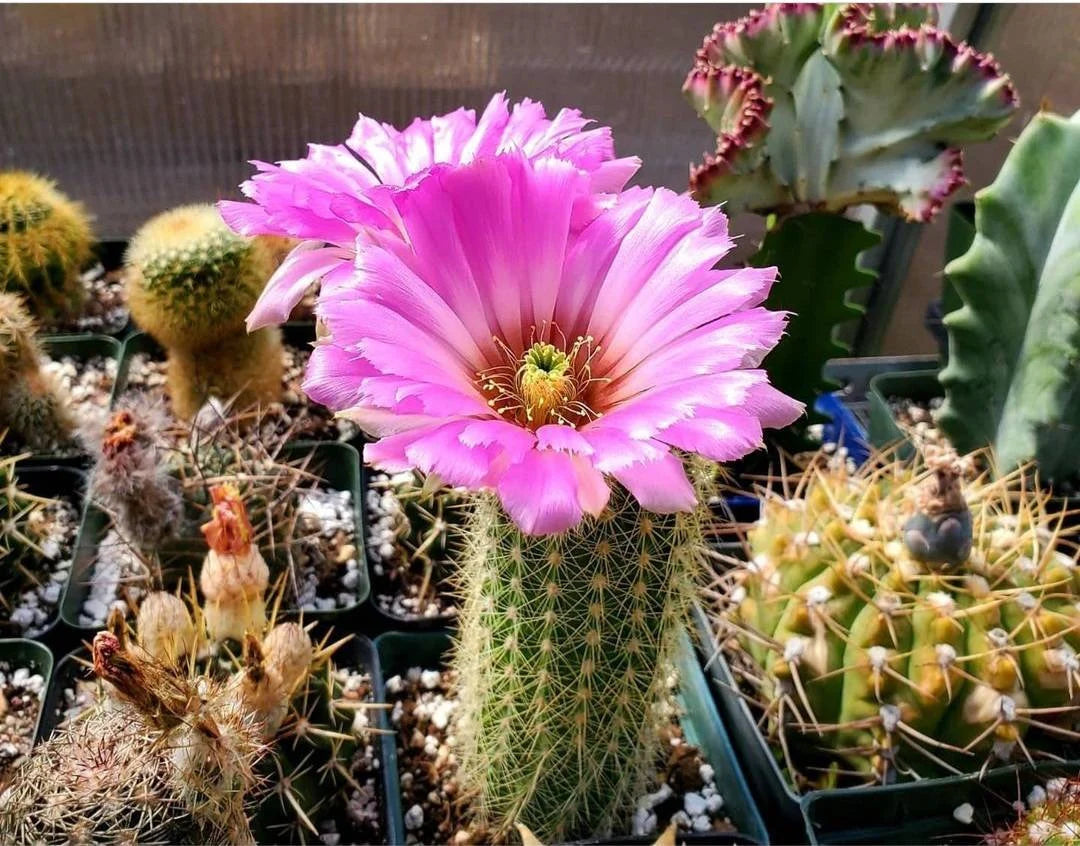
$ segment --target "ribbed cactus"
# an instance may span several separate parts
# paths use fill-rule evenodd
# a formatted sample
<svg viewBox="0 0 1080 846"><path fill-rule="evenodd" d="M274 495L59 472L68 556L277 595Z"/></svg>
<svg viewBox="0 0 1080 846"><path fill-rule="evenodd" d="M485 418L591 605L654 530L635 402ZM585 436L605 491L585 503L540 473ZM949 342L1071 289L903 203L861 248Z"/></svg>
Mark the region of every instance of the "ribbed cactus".
<svg viewBox="0 0 1080 846"><path fill-rule="evenodd" d="M133 238L126 257L128 303L135 321L169 351L168 382L174 409L180 418L189 419L211 395L226 400L238 395L239 407L258 402L271 402L280 399L283 363L280 332L274 328L247 335L244 322L274 268L270 248L261 241L237 235L226 226L213 205L195 205L176 208L149 220Z"/></svg>
<svg viewBox="0 0 1080 846"><path fill-rule="evenodd" d="M1080 779L1058 777L1049 781L1045 788L1039 787L1028 797L1029 807L1012 826L996 830L984 839L985 846L1074 846L1080 842Z"/></svg>
<svg viewBox="0 0 1080 846"><path fill-rule="evenodd" d="M697 60L684 85L684 95L718 135L717 152L691 171L691 187L699 201L725 202L728 213L748 210L757 212L840 211L851 205L870 203L911 220L928 221L963 180L960 144L989 138L1008 121L1018 102L1012 84L992 60L935 28L936 12L932 5L776 3L735 22L717 24L697 54Z"/></svg>
<svg viewBox="0 0 1080 846"><path fill-rule="evenodd" d="M8 430L29 448L44 451L69 443L74 438L76 423L67 399L53 379L41 367L42 352L37 340L35 323L19 295L0 292L0 431Z"/></svg>
<svg viewBox="0 0 1080 846"><path fill-rule="evenodd" d="M79 272L90 258L93 238L87 217L81 206L60 193L51 181L23 171L0 172L0 291L18 293L24 297L35 316L48 322L71 316L81 307L85 293Z"/></svg>
<svg viewBox="0 0 1080 846"><path fill-rule="evenodd" d="M811 466L801 478L783 480L796 493L789 499L772 493L764 500L762 518L748 535L748 562L737 569L720 632L736 650L732 665L747 677L766 710L771 735L787 753L792 772L810 782L813 774L799 769L807 750L830 750L841 771L882 783L910 774L977 770L986 762L1040 754L1024 737L1033 725L1059 737L1076 737L1069 729L1080 712L1080 585L1074 552L1061 545L1060 522L1045 512L1045 497L1022 485L1017 475L993 481L972 478L972 461L927 447L924 465L882 464L851 474L837 461Z"/></svg>
<svg viewBox="0 0 1080 846"><path fill-rule="evenodd" d="M481 820L498 836L518 821L548 840L565 840L610 830L633 804L657 750L658 708L663 704L676 636L683 628L699 565L705 511L662 516L643 511L624 490L615 489L605 513L562 535L525 536L492 501L480 501L470 519L469 547L460 566L465 599L454 660L460 688L456 727L463 788L474 796Z"/></svg>
<svg viewBox="0 0 1080 846"><path fill-rule="evenodd" d="M178 480L170 471L170 456L165 438L169 421L160 405L143 394L123 400L92 443L96 456L93 475L92 494L96 504L109 512L125 540L147 553L157 549L165 539L175 536L183 520L183 507Z"/></svg>
<svg viewBox="0 0 1080 846"><path fill-rule="evenodd" d="M969 251L946 266L946 276L964 303L944 319L949 336L949 364L940 376L947 397L937 416L937 422L959 449L970 450L992 443L1003 471L1034 459L1041 476L1052 481L1075 481L1080 471L1080 397L1074 388L1080 375L1080 297L1076 291L1080 271L1080 111L1069 120L1046 112L1038 114L1020 135L993 184L976 194L976 234Z"/></svg>

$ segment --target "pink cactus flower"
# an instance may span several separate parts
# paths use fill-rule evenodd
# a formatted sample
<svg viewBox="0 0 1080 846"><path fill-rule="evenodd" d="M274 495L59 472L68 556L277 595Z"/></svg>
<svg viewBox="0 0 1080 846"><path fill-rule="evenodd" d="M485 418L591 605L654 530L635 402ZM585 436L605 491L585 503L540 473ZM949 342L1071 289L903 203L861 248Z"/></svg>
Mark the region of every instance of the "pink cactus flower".
<svg viewBox="0 0 1080 846"><path fill-rule="evenodd" d="M610 127L587 127L592 122L575 109L564 109L548 120L543 105L526 98L509 109L504 91L493 97L478 121L473 110L464 109L425 120L418 118L403 131L361 115L346 143L334 146L311 144L306 158L272 164L254 160L258 173L240 187L253 203L226 201L218 203L224 220L237 232L247 235L267 234L302 239L267 284L266 289L248 319L249 329L283 322L311 286L331 274L344 277L350 273L357 240L367 227L394 228L397 224L388 195L418 177L437 163L459 164L514 150L531 158L552 157L569 161L588 174L591 188L595 193L619 192L641 165L636 157L615 159Z"/></svg>
<svg viewBox="0 0 1080 846"><path fill-rule="evenodd" d="M354 274L323 285L316 312L329 332L315 348L304 383L310 397L354 420L379 441L365 447L365 460L391 473L416 467L453 485L495 491L506 511L527 534L561 532L604 510L613 480L625 486L644 508L664 514L693 508L696 497L676 449L721 461L733 460L762 445L762 427L784 427L800 416L803 406L772 388L759 363L782 335L787 315L760 307L776 277L776 268L713 269L732 246L725 215L665 189L629 189L614 203L595 203L589 222L574 225L583 198L594 198L592 178L570 162L508 154L454 167L437 167L411 188L391 195L387 205L399 222L396 231L376 229L358 247Z"/></svg>

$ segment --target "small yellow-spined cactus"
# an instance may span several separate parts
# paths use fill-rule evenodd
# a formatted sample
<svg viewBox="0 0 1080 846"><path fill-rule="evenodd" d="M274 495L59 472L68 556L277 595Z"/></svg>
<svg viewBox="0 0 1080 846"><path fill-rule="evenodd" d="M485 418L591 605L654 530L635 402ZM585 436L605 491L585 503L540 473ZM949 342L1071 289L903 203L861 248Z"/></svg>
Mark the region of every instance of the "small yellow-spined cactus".
<svg viewBox="0 0 1080 846"><path fill-rule="evenodd" d="M984 843L988 846L1076 846L1080 841L1080 779L1057 777L1048 781L1045 787L1038 785L1028 797L1028 807L1011 826L999 829L986 836Z"/></svg>
<svg viewBox="0 0 1080 846"><path fill-rule="evenodd" d="M19 296L11 293L0 292L0 431L8 430L31 449L46 450L69 443L75 435L76 423L67 399L51 376L41 369L41 351L37 340L35 323Z"/></svg>
<svg viewBox="0 0 1080 846"><path fill-rule="evenodd" d="M134 236L127 253L127 300L135 321L169 351L169 392L177 415L187 420L211 395L227 400L236 395L241 406L258 402L271 402L280 399L283 363L280 330L264 329L248 335L244 323L276 264L270 246L260 240L237 235L225 225L214 205L181 206L150 219Z"/></svg>
<svg viewBox="0 0 1080 846"><path fill-rule="evenodd" d="M14 292L24 296L32 312L40 319L50 322L76 314L86 296L79 272L90 258L93 238L88 218L81 206L60 193L51 181L23 171L0 171L0 291Z"/></svg>
<svg viewBox="0 0 1080 846"><path fill-rule="evenodd" d="M233 485L218 485L211 488L214 516L202 528L210 549L203 563L200 575L200 587L204 597L203 614L207 631L212 641L219 642L229 639L243 642L247 633L260 638L267 625L265 594L269 584L269 568L253 541L253 531L238 491Z"/></svg>
<svg viewBox="0 0 1080 846"><path fill-rule="evenodd" d="M147 595L140 604L136 621L137 642L149 655L166 666L176 666L182 658L188 655L196 648L197 636L194 622L186 604L178 597L162 591L156 591Z"/></svg>

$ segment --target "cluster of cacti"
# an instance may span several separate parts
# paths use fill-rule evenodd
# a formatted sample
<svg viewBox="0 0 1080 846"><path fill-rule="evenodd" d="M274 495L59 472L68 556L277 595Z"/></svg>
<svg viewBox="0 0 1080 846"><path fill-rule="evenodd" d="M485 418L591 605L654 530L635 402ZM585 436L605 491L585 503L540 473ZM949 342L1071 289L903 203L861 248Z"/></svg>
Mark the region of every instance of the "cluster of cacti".
<svg viewBox="0 0 1080 846"><path fill-rule="evenodd" d="M245 321L275 266L269 247L260 240L237 235L226 226L213 205L192 205L174 209L149 220L134 237L126 254L128 303L135 321L168 350L168 387L174 410L182 419L190 419L210 397L237 401L238 407L279 400L283 367L280 331L272 328L246 334Z"/></svg>
<svg viewBox="0 0 1080 846"><path fill-rule="evenodd" d="M815 462L796 480L783 480L794 493L766 495L761 519L748 533L747 561L733 571L720 625L735 667L765 707L770 734L778 741L799 784L813 778L804 768L808 746L832 756L832 772L883 783L912 774L975 771L988 762L1040 754L1028 731L1038 728L1053 746L1076 735L1070 730L1080 713L1080 578L1059 518L1047 514L1045 496L1024 487L1018 474L993 481L974 475L972 459L928 447L919 464L873 462L856 473L841 461Z"/></svg>
<svg viewBox="0 0 1080 846"><path fill-rule="evenodd" d="M975 236L968 252L946 265L946 276L964 304L943 319L949 334L948 365L940 375L946 398L936 420L957 448L966 451L993 444L1000 468L1005 472L1034 459L1043 480L1074 483L1080 471L1080 397L1074 389L1080 373L1080 302L1075 294L1080 252L1080 112L1068 119L1044 112L1035 117L1016 141L994 183L976 194Z"/></svg>
<svg viewBox="0 0 1080 846"><path fill-rule="evenodd" d="M145 395L138 394L122 401L108 419L101 433L89 440L95 452L92 492L95 503L110 513L115 526L127 541L146 553L153 551L164 541L176 535L183 517L183 505L178 478L173 474L172 459L166 437L169 421L163 408Z"/></svg>
<svg viewBox="0 0 1080 846"><path fill-rule="evenodd" d="M935 27L937 10L931 4L797 4L772 4L738 21L718 24L704 42L684 86L685 96L719 136L717 152L691 171L691 187L699 201L725 202L728 212L840 211L867 202L911 220L929 220L964 179L959 144L988 139L1010 119L1018 101L1012 84L993 61Z"/></svg>
<svg viewBox="0 0 1080 846"><path fill-rule="evenodd" d="M1050 780L1045 787L1037 786L1028 797L1027 808L1013 825L996 830L984 838L985 846L1073 846L1080 842L1080 779L1059 777Z"/></svg>
<svg viewBox="0 0 1080 846"><path fill-rule="evenodd" d="M3 570L0 576L0 597L10 596L16 593L13 585L22 586L36 569L34 559L43 556L42 546L47 536L47 508L53 501L30 493L20 485L17 474L19 457L2 457L0 461L0 559L3 563Z"/></svg>
<svg viewBox="0 0 1080 846"><path fill-rule="evenodd" d="M464 603L454 661L459 685L455 727L462 787L474 801L479 819L498 837L519 821L547 840L566 840L612 829L631 806L656 755L658 715L668 693L667 683L677 636L683 630L700 563L707 509L668 515L653 514L641 508L626 491L616 487L604 513L563 534L526 536L494 502L481 499L469 519L467 549L460 564Z"/></svg>
<svg viewBox="0 0 1080 846"><path fill-rule="evenodd" d="M49 180L21 171L0 172L0 292L16 293L24 297L35 316L49 323L70 316L80 308L85 294L80 273L90 257L93 238L87 216L80 206L61 194Z"/></svg>
<svg viewBox="0 0 1080 846"><path fill-rule="evenodd" d="M0 431L8 431L31 449L46 450L69 443L75 435L76 423L68 401L54 380L41 366L42 353L37 339L35 323L19 295L0 291Z"/></svg>

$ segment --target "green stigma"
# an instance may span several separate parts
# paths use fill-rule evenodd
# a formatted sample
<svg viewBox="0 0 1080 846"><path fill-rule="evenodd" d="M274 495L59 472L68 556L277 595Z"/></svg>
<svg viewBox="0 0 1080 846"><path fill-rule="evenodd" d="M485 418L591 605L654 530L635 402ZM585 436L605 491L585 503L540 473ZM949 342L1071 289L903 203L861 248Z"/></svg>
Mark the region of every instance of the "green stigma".
<svg viewBox="0 0 1080 846"><path fill-rule="evenodd" d="M567 354L550 343L536 342L523 355L516 379L528 422L544 422L551 412L559 408L573 397L574 388L571 370L571 359Z"/></svg>

